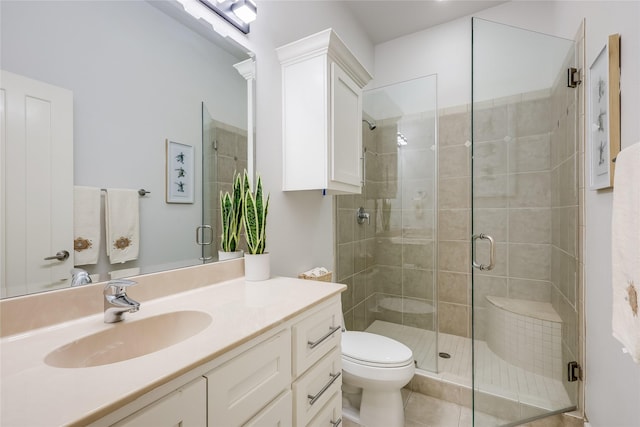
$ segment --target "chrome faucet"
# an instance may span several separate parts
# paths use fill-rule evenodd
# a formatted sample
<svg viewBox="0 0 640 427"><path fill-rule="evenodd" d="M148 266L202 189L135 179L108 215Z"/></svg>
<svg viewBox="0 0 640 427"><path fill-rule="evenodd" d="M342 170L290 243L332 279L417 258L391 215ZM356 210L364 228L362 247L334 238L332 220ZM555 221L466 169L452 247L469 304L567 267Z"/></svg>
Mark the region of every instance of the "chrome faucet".
<svg viewBox="0 0 640 427"><path fill-rule="evenodd" d="M131 299L127 296L125 288L136 284L135 281L123 279L119 279L117 280L111 280L105 285L103 293L104 297L104 323L115 323L123 320L123 316L125 312L133 313L139 311L140 303Z"/></svg>
<svg viewBox="0 0 640 427"><path fill-rule="evenodd" d="M87 271L83 269L79 268L74 268L70 270L72 276L71 283L71 287L79 286L92 283L92 280Z"/></svg>

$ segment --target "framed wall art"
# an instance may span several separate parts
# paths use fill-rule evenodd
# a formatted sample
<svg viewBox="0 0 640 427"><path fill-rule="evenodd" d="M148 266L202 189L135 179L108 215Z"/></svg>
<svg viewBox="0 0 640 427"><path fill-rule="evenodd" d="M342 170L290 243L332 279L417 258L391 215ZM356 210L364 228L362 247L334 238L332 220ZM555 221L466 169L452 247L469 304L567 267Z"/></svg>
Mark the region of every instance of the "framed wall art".
<svg viewBox="0 0 640 427"><path fill-rule="evenodd" d="M194 203L194 185L195 181L194 158L194 146L166 140L166 203Z"/></svg>
<svg viewBox="0 0 640 427"><path fill-rule="evenodd" d="M590 67L589 72L589 106L587 131L589 140L588 146L590 163L589 168L589 183L592 190L604 189L613 187L613 182L616 157L620 150L620 34L609 35L608 42L602 49Z"/></svg>

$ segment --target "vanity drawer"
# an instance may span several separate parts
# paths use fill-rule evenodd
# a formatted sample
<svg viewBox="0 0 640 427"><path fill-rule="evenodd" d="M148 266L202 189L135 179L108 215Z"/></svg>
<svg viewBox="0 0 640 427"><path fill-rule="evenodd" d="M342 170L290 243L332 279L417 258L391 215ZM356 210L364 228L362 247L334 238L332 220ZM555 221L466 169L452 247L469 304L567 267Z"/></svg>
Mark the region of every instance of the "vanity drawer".
<svg viewBox="0 0 640 427"><path fill-rule="evenodd" d="M329 354L315 365L299 379L293 384L294 404L294 425L299 426L305 426L313 417L317 415L324 406L332 397L335 393L340 393L342 381L341 360L341 353L340 348L335 348Z"/></svg>
<svg viewBox="0 0 640 427"><path fill-rule="evenodd" d="M156 426L160 427L164 426L169 427L178 425L186 427L199 427L206 424L206 380L202 377L190 383L171 393L167 396L133 414L121 421L113 425L113 427L139 427Z"/></svg>
<svg viewBox="0 0 640 427"><path fill-rule="evenodd" d="M287 391L271 403L247 423L243 427L292 427L292 395L291 391Z"/></svg>
<svg viewBox="0 0 640 427"><path fill-rule="evenodd" d="M291 381L291 339L290 332L287 328L266 341L255 346L205 375L208 380L208 426L212 427L217 426L224 427L241 425L249 420L284 390L288 388Z"/></svg>
<svg viewBox="0 0 640 427"><path fill-rule="evenodd" d="M341 392L339 389L330 399L329 401L319 412L307 426L308 427L337 427L342 425L342 399Z"/></svg>
<svg viewBox="0 0 640 427"><path fill-rule="evenodd" d="M309 316L297 323L292 328L293 340L293 371L294 377L298 377L321 358L334 347L339 347L341 338L341 306L339 301L333 303Z"/></svg>

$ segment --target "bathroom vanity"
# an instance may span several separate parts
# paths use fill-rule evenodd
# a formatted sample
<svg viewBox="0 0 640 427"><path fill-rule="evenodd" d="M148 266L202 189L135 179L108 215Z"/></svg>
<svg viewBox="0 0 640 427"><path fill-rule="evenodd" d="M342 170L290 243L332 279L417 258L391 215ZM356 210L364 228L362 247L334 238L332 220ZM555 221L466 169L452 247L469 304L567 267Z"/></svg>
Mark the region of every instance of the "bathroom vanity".
<svg viewBox="0 0 640 427"><path fill-rule="evenodd" d="M242 276L207 285L190 285L176 293L170 293L167 280L160 277L158 289L153 290L153 279L141 277L138 286L130 287L129 294L141 302L140 312L126 315L123 322L105 325L102 312L7 335L0 341L2 402L0 424L10 426L51 426L55 425L130 426L197 426L330 425L341 418L341 312L340 293L346 289L344 285L287 278L275 278L261 282L246 282ZM101 348L95 348L96 358L69 358L94 334L123 338L105 338ZM185 282L193 281L193 272L202 275L197 269L227 268L241 264L242 259L186 269ZM18 311L6 303L22 304L22 312L29 302L5 300L2 321L12 323L7 314ZM136 350L113 353L122 341ZM131 334L140 334L140 339L127 344ZM156 298L144 299L155 292L167 294ZM52 363L52 355L61 356L62 362ZM103 286L86 286L85 293ZM56 294L67 291L50 292L52 298L60 298ZM136 322L144 327L132 328ZM62 363L70 367L56 367Z"/></svg>

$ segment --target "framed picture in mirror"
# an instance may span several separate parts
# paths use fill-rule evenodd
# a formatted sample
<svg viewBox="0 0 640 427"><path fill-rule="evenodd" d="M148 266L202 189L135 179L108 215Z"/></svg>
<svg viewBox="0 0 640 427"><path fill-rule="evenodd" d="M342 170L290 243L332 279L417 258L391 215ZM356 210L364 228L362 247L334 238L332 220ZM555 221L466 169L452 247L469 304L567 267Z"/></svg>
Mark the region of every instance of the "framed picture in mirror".
<svg viewBox="0 0 640 427"><path fill-rule="evenodd" d="M606 189L613 187L615 163L616 157L620 150L620 34L609 35L608 42L602 49L590 67L589 72L589 111L587 132L589 136L588 150L590 151L589 174L589 183L592 190Z"/></svg>
<svg viewBox="0 0 640 427"><path fill-rule="evenodd" d="M195 173L194 166L194 146L171 141L167 139L166 142L166 203L194 203L194 177Z"/></svg>

